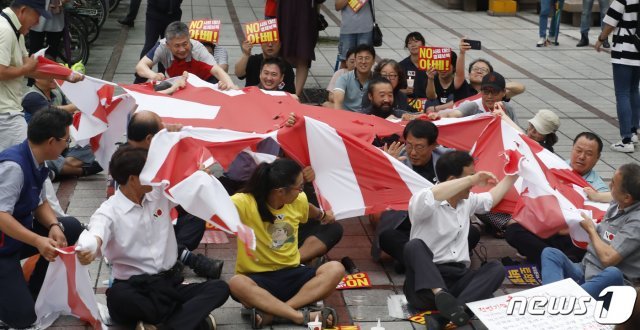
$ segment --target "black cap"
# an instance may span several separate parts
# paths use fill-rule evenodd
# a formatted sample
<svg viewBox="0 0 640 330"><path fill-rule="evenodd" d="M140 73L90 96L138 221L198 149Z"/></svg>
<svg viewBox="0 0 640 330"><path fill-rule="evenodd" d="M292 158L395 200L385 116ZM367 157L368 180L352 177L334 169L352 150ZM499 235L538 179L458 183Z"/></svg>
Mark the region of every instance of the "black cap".
<svg viewBox="0 0 640 330"><path fill-rule="evenodd" d="M37 11L40 15L41 16L47 19L51 19L52 18L51 14L46 8L46 0L14 0L13 4L18 5L24 5L32 8Z"/></svg>
<svg viewBox="0 0 640 330"><path fill-rule="evenodd" d="M500 74L496 72L490 72L483 77L481 85L481 89L486 88L484 87L489 87L500 91L505 89L505 81L504 77Z"/></svg>

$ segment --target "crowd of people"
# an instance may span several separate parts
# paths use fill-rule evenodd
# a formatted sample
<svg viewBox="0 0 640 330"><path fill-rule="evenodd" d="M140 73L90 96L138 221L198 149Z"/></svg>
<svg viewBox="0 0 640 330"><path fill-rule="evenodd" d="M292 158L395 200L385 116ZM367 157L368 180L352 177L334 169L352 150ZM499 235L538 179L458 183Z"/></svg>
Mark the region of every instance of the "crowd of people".
<svg viewBox="0 0 640 330"><path fill-rule="evenodd" d="M61 210L50 182L66 176L87 176L102 171L89 148L72 145L69 127L78 108L67 100L52 80L59 79L74 83L84 79L84 75L54 76L41 74L25 46L24 36L39 23L39 17L52 17L46 0L16 0L1 13L0 25L0 209L0 284L4 290L0 302L0 321L9 327L26 328L36 321L34 306L50 261L56 259L56 248L79 243L78 259L85 265L102 256L110 261L114 282L106 292L108 312L115 323L143 328L190 329L216 329L216 321L211 313L232 297L251 318L252 329L278 323L305 324L317 318L328 328L340 323L335 309L313 304L331 295L346 272L341 262L327 260L326 255L342 238L344 230L331 211L321 209L312 184L316 177L312 167L302 167L267 139L256 148L275 157L273 162L257 164L253 158L241 153L219 178L232 199L243 224L253 229L258 246L250 254L239 239L234 275L226 282L220 279L224 261L194 253L204 234L205 223L165 197L161 188L142 184L140 177L154 135L163 129L180 132L181 124L165 125L156 113L142 108L129 118L126 141L113 155L107 170L113 181L110 197L94 212L87 227ZM373 1L354 12L346 0L335 0L335 9L343 15L338 50L339 66L326 89L328 96L322 107L405 121L402 136L378 146L434 185L413 194L406 211L388 210L370 217L376 228L371 254L379 262L383 251L394 260L394 272L406 275L403 291L410 305L419 310L439 310L434 322L466 324L472 314L464 303L490 298L502 283L506 272L500 261L489 261L477 269L470 269L470 257L481 236L483 226L512 245L526 260L540 268L544 284L571 277L595 298L609 285L634 285L640 278L640 241L636 238L640 227L640 164L620 165L608 186L594 169L603 151L603 140L592 131L575 135L568 166L585 180L587 200L611 204L603 220L597 226L587 214L581 224L591 239L586 250L575 246L566 228L543 238L524 227L509 214L492 211L519 177L509 174L499 181L491 171L476 171L470 151L451 149L438 144L439 128L431 121L490 113L553 153L561 118L550 109L540 109L523 130L519 125L517 108L509 101L525 91L524 84L506 80L486 59L476 59L467 65L465 57L472 45L463 37L447 71L418 70L419 49L428 44L420 32L409 32L404 43L409 55L401 60L377 58L373 42ZM144 47L135 69L137 82L151 81L154 91L170 95L185 87L188 72L225 90L238 88L228 73L228 52L221 46L191 39L188 26L181 21L180 0L148 2ZM266 0L265 17L278 17L281 41L261 43L261 54L252 54L254 47L245 40L233 71L245 84L267 91L284 91L299 100L311 65L318 36L317 26L319 0ZM621 141L611 146L614 151L633 152L638 127L640 64L630 29L637 20L637 0L613 0L603 19L602 33L594 47L608 47L607 36L613 32L612 59ZM28 280L22 275L20 260L37 254L41 256ZM140 1L132 1L129 14L119 23L133 27ZM184 284L183 267L190 267L204 282ZM541 17L541 43L546 44L546 22ZM486 193L471 193L474 186L491 187ZM170 220L173 207L179 211L175 226ZM286 125L294 126L298 117L292 112ZM588 26L580 32L588 45ZM33 78L32 84L26 92L25 77ZM584 1L589 10L593 1Z"/></svg>

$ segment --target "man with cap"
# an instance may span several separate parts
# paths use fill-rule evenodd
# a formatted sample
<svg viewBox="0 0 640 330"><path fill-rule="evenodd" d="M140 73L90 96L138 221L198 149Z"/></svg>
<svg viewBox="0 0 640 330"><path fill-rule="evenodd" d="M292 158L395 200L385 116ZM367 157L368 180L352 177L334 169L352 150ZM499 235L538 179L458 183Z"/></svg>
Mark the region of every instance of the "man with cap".
<svg viewBox="0 0 640 330"><path fill-rule="evenodd" d="M52 18L45 6L45 0L14 0L9 7L2 10L0 21L0 151L16 144L22 143L27 137L27 128L22 109L21 102L26 84L24 80L25 76L36 78L45 78L46 76L36 72L36 66L37 62L34 58L30 58L26 49L24 36L39 22L39 17ZM54 78L75 82L81 80L83 76L75 72L69 76L55 76Z"/></svg>
<svg viewBox="0 0 640 330"><path fill-rule="evenodd" d="M507 102L502 101L506 94L506 85L504 77L500 74L496 72L491 72L482 77L481 90L481 98L476 98L472 97L468 100L463 102L457 107L451 110L445 110L431 115L432 117L451 118L456 118L468 116L485 112L492 112L496 109L503 109L504 111L512 121L517 122L516 116L512 106Z"/></svg>

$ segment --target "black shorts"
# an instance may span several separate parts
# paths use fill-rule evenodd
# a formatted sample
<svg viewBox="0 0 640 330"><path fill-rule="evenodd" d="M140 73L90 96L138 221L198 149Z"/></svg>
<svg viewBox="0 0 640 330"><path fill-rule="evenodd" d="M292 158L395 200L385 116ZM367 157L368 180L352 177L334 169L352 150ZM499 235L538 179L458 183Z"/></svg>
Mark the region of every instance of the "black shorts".
<svg viewBox="0 0 640 330"><path fill-rule="evenodd" d="M249 274L246 275L253 280L257 285L266 290L272 295L281 301L286 302L298 293L303 286L316 275L316 269L312 267L302 265L294 268L288 268L275 271Z"/></svg>
<svg viewBox="0 0 640 330"><path fill-rule="evenodd" d="M310 219L305 223L300 223L298 231L298 243L299 247L303 245L304 241L310 236L314 236L326 245L328 250L334 247L341 239L343 235L343 226L338 222L330 223L332 224L322 225L317 219Z"/></svg>

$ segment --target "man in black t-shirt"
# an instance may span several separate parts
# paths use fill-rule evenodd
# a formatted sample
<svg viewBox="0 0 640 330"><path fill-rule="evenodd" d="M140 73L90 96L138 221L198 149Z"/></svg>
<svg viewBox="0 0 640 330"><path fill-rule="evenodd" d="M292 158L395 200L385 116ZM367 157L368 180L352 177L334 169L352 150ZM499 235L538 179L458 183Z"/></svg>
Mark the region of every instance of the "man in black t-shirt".
<svg viewBox="0 0 640 330"><path fill-rule="evenodd" d="M425 40L421 33L417 32L410 32L405 39L405 48L409 50L410 56L399 62L407 77L414 80L413 88L409 88L405 90L408 98L426 98L427 77L426 72L417 68L417 65L419 57L419 48L425 46Z"/></svg>
<svg viewBox="0 0 640 330"><path fill-rule="evenodd" d="M260 73L263 59L279 57L280 47L280 42L273 42L261 44L262 54L257 54L251 55L252 44L245 40L242 44L242 55L235 66L235 73L238 78L242 80L246 79L245 87L252 86L256 86L260 84ZM284 78L284 86L282 90L295 95L295 75L292 66L283 59L285 65Z"/></svg>

